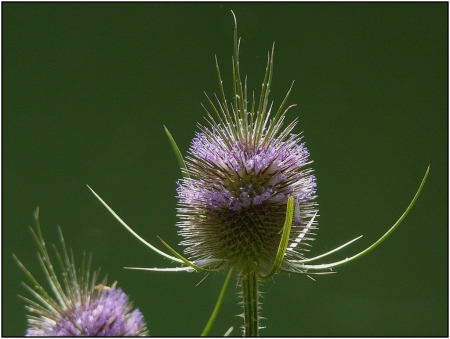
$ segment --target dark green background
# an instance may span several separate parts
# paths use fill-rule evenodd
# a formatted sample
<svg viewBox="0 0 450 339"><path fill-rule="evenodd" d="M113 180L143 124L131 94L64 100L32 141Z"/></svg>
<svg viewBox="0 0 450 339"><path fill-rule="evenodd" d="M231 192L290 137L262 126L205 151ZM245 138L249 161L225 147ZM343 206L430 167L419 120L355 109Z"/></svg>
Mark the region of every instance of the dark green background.
<svg viewBox="0 0 450 339"><path fill-rule="evenodd" d="M344 258L371 244L395 222L411 200L429 163L431 167L429 179L416 205L399 229L381 246L361 260L337 269L337 275L318 276L315 282L306 277L281 274L264 284L263 335L322 336L444 336L448 334L447 182L447 93L447 3L292 3L276 4L58 3L3 3L3 193L3 335L23 335L26 326L24 304L16 295L26 293L19 283L25 278L10 256L13 252L42 280L34 243L27 228L33 222L32 212L39 205L44 235L49 244L57 241L56 225L61 225L67 242L79 256L83 250L93 253L93 265L109 275L109 282L116 280L146 316L151 336L199 335L216 301L224 275L211 276L196 288L203 275L192 273L158 273L123 270L124 266L164 267L172 265L141 245L105 210L84 185L89 183L139 234L161 248L156 235L175 246L180 240L176 233L175 190L180 171L162 126L167 125L184 154L204 113L199 102L206 103L203 90L211 94L218 91L213 55L217 54L228 95L230 91L233 22L230 10L235 10L241 38L241 72L249 76L249 88L260 90L268 50L276 40L272 99L279 105L292 80L296 80L289 103L297 103L288 118L300 117L296 132L303 131L316 169L320 207L319 230L311 254L320 254L363 233L363 239L329 260ZM220 336L232 325L236 336L241 333L234 279L212 334Z"/></svg>

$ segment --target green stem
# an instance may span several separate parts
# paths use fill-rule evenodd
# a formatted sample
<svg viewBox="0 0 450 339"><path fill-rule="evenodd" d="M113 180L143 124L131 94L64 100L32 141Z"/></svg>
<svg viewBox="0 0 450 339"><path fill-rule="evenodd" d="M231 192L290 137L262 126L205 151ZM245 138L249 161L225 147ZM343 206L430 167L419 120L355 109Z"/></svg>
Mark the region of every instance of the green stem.
<svg viewBox="0 0 450 339"><path fill-rule="evenodd" d="M256 272L252 269L248 269L242 273L240 278L241 280L243 305L244 311L243 315L244 319L244 336L259 336L259 293L258 288L259 278Z"/></svg>
<svg viewBox="0 0 450 339"><path fill-rule="evenodd" d="M202 336L207 336L217 316L223 301L228 284L232 273L232 269L230 269L220 293L219 296L218 300L211 316L206 326L201 335Z"/></svg>

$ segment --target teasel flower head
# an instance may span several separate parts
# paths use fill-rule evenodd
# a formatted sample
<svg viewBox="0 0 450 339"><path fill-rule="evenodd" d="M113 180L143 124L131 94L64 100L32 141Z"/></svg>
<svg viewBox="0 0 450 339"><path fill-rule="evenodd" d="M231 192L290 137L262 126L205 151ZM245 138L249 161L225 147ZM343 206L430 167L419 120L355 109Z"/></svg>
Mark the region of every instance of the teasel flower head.
<svg viewBox="0 0 450 339"><path fill-rule="evenodd" d="M232 84L233 94L231 102L227 101L217 60L216 67L221 92L212 98L206 94L210 109L204 107L206 124L198 124L198 130L191 143L187 157L183 157L171 133L164 128L175 153L183 178L177 181L178 217L178 232L183 239L181 243L185 249L187 259L160 238L163 244L171 254L161 251L138 235L92 188L88 187L97 198L128 231L149 248L163 257L181 265L181 267L153 268L127 267L131 269L168 272L195 271L210 273L228 269L233 270L251 272L264 279L268 279L280 271L310 275L330 273L331 269L357 260L378 246L398 227L414 205L424 185L429 172L429 167L413 199L405 211L393 226L373 244L356 254L335 262L320 264L312 263L344 248L362 237L357 237L325 253L312 257L305 257L317 230L318 205L316 201L316 178L311 167L312 159L300 133L294 131L298 118L286 123L287 111L295 105L286 106L292 85L276 111L268 100L273 74L274 46L269 54L266 69L259 97L253 92L248 96L247 79L241 81L239 54L240 40L237 35L237 21L233 12L234 20L234 54L232 60Z"/></svg>
<svg viewBox="0 0 450 339"><path fill-rule="evenodd" d="M211 260L221 262L223 267L229 267L241 270L249 267L264 274L268 273L276 257L284 225L288 198L293 197L295 209L289 240L290 245L280 268L291 269L288 260L304 258L301 253L307 249L307 242L314 239L312 230L317 228L315 217L317 213L316 192L316 179L312 172L310 154L300 134L292 133L298 119L285 125L286 113L290 107L284 108L289 92L282 104L274 114L268 98L272 78L273 52L268 56L268 63L259 101L248 102L247 85L240 82L238 54L240 42L236 42L233 75L234 101L230 106L224 97L215 103L208 97L212 110L206 110L207 124L198 126L199 130L192 141L186 160L185 177L177 182L179 233L184 239L181 244L186 246L185 253L195 262L204 262Z"/></svg>
<svg viewBox="0 0 450 339"><path fill-rule="evenodd" d="M39 260L47 278L54 296L49 295L33 276L17 258L13 256L31 282L31 286L24 284L25 288L33 295L36 301L20 296L27 304L26 309L31 313L27 315L28 321L28 327L26 331L26 336L145 336L147 331L143 316L139 309L133 309L132 305L127 296L120 288L116 288L116 281L110 288L106 284L106 277L97 285L99 270L91 273L90 266L91 259L84 255L80 269L76 269L72 251L67 252L61 230L59 229L62 247L61 253L55 248L56 256L62 275L62 281L59 279L46 248L39 225L37 209L35 216L37 225L36 230L30 228L39 250Z"/></svg>
<svg viewBox="0 0 450 339"><path fill-rule="evenodd" d="M312 263L344 248L362 237L358 237L321 255L305 257L317 227L316 178L313 174L309 152L300 134L293 131L297 123L297 118L287 120L287 112L293 105L285 107L292 87L277 110L269 100L270 87L272 82L274 47L269 54L264 78L259 95L247 92L247 79L241 80L239 53L240 40L237 36L237 22L233 12L235 24L234 37L234 54L232 60L232 101L227 101L217 60L216 67L221 92L212 98L206 94L210 107L206 111L205 124L200 124L190 146L187 157L183 157L174 139L166 127L165 130L177 158L183 177L177 183L178 234L183 238L181 242L187 256L183 256L160 238L163 244L172 254L167 254L145 240L126 224L102 198L88 186L94 195L125 228L149 248L163 257L182 266L161 268L127 267L131 269L168 272L193 271L211 273L228 269L228 274L212 316L203 333L205 335L213 322L232 272L237 272L244 322L244 336L257 336L261 327L259 312L261 308L259 284L281 271L308 275L333 273L331 269L357 260L377 247L398 227L414 205L424 185L429 172L428 168L416 194L406 210L392 227L373 244L356 254L335 262L320 264Z"/></svg>

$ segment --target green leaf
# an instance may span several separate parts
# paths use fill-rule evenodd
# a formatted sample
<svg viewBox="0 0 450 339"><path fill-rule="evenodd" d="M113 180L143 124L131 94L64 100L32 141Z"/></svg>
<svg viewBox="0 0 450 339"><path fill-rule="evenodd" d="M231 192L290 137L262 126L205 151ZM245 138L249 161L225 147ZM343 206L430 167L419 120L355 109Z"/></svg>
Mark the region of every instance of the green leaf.
<svg viewBox="0 0 450 339"><path fill-rule="evenodd" d="M175 257L169 255L156 248L141 237L130 227L105 203L94 190L87 185L87 186L96 197L108 210L131 234L148 247L157 253L166 258L177 262L181 262L183 261Z"/></svg>
<svg viewBox="0 0 450 339"><path fill-rule="evenodd" d="M411 210L418 198L423 188L429 173L430 167L429 165L420 185L414 197L409 205L405 211L396 222L383 236L370 246L357 254L345 259L333 263L317 265L312 265L294 264L294 266L303 269L325 269L340 266L351 262L365 255L374 249L390 236L405 218Z"/></svg>
<svg viewBox="0 0 450 339"><path fill-rule="evenodd" d="M304 270L305 271L299 271L297 270L280 268L280 271L285 272L289 274L293 274L304 275L308 276L310 278L315 281L316 280L311 277L313 275L321 275L334 274L338 272L333 271L329 270L331 271L319 272L312 272Z"/></svg>
<svg viewBox="0 0 450 339"><path fill-rule="evenodd" d="M188 178L190 177L187 171L187 167L185 162L179 149L174 139L166 127L164 126L165 131L168 137L174 151L181 170L183 177Z"/></svg>
<svg viewBox="0 0 450 339"><path fill-rule="evenodd" d="M163 272L175 272L188 271L188 272L193 270L193 268L189 267L181 266L183 267L179 267L159 268L156 267L154 268L132 267L124 267L125 269L138 270L152 271Z"/></svg>
<svg viewBox="0 0 450 339"><path fill-rule="evenodd" d="M169 245L163 240L159 237L158 236L159 239L167 249L186 265L189 266L198 271L207 272L217 272L217 270L213 269L206 269L202 267L196 265L191 262L185 258L176 251Z"/></svg>
<svg viewBox="0 0 450 339"><path fill-rule="evenodd" d="M202 333L201 336L206 336L208 335L217 316L223 301L230 278L232 273L232 269L230 269L225 280L218 298L217 302L209 320Z"/></svg>
<svg viewBox="0 0 450 339"><path fill-rule="evenodd" d="M286 217L282 235L278 249L277 255L271 270L267 275L261 275L262 278L267 279L272 278L279 269L284 258L287 248L292 224L294 205L294 199L292 196L288 198L287 205Z"/></svg>
<svg viewBox="0 0 450 339"><path fill-rule="evenodd" d="M292 260L289 262L294 263L302 263L314 261L321 258L325 257L333 253L338 251L343 248L358 240L362 237L362 235L358 237L353 239L338 247L328 252L322 254L315 257L306 259L298 260Z"/></svg>

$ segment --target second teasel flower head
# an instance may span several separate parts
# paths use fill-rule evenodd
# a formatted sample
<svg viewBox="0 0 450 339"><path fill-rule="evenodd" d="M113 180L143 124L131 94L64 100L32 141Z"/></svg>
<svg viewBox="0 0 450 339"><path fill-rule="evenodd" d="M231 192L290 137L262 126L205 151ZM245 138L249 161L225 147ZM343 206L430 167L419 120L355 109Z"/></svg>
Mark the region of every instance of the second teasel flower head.
<svg viewBox="0 0 450 339"><path fill-rule="evenodd" d="M128 297L120 288L116 288L116 282L110 287L105 286L106 278L97 286L96 282L99 274L99 270L91 272L90 267L90 259L86 260L84 255L80 269L76 268L72 251L68 253L60 230L60 235L62 247L62 253L55 248L58 266L60 267L62 279L57 274L47 251L38 220L38 209L35 215L37 224L36 231L31 229L39 250L39 260L49 283L54 296L52 296L37 282L33 276L14 255L16 261L31 281L31 286L23 285L34 297L35 301L27 298L21 297L27 304L26 308L31 314L27 315L28 321L27 336L146 336L148 333L143 316L139 309L134 309Z"/></svg>
<svg viewBox="0 0 450 339"><path fill-rule="evenodd" d="M292 196L295 202L294 217L290 235L290 244L281 268L291 269L288 259L302 259L302 251L306 249L304 241L313 240L311 230L316 228L316 221L308 222L317 214L316 203L316 179L312 172L309 152L300 134L291 133L298 120L285 124L286 111L291 107L284 108L290 90L278 110L272 115L272 106L268 100L273 69L273 51L269 54L265 76L258 104L253 93L251 103L247 98L247 84L241 82L239 70L239 43L235 32L235 51L233 61L233 98L231 106L225 98L220 72L217 66L222 98L215 103L208 97L212 110L207 111L207 125L199 125L199 129L191 143L186 161L185 177L177 183L179 234L184 238L181 244L186 246L185 251L195 263L221 262L224 267L249 268L264 274L273 263L280 243L286 212L288 198Z"/></svg>

